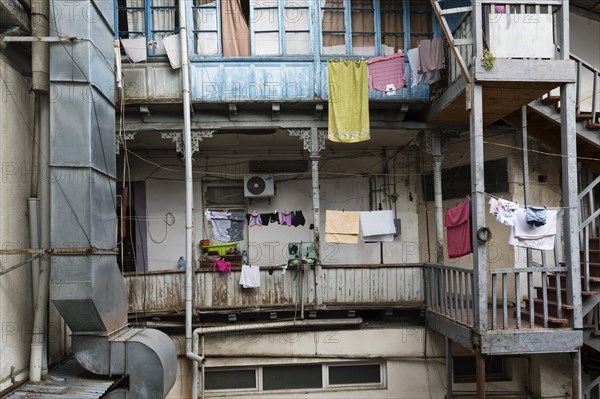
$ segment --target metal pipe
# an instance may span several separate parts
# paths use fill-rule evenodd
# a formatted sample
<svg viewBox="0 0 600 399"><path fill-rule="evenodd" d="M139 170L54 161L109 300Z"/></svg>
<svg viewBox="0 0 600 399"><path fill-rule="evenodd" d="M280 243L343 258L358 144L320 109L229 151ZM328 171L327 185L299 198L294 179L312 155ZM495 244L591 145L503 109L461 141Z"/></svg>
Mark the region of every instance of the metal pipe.
<svg viewBox="0 0 600 399"><path fill-rule="evenodd" d="M485 382L485 359L480 351L476 351L476 390L478 399L485 399L486 395Z"/></svg>
<svg viewBox="0 0 600 399"><path fill-rule="evenodd" d="M444 259L443 244L444 221L443 212L442 183L442 178L441 165L442 161L441 150L441 138L438 132L433 132L433 166L434 188L435 211L436 231L436 259L437 263L443 263Z"/></svg>
<svg viewBox="0 0 600 399"><path fill-rule="evenodd" d="M192 392L192 398L198 398L197 381L198 377L197 362L202 362L201 358L193 353L192 330L193 295L193 274L195 267L195 262L193 258L193 232L194 228L193 215L193 184L190 107L191 107L189 76L189 63L187 17L187 5L185 0L178 0L178 9L180 25L179 37L182 57L181 58L182 99L183 107L183 124L185 175L185 226L186 230L185 243L186 276L185 291L185 327L186 357L192 360L192 373L193 377Z"/></svg>
<svg viewBox="0 0 600 399"><path fill-rule="evenodd" d="M322 268L320 254L320 201L319 168L319 161L320 157L319 152L319 133L317 127L311 127L311 154L310 152L311 166L312 198L313 202L312 206L313 210L313 223L314 227L313 232L313 239L315 247L315 255L316 261L314 266L315 270L315 302L317 306L321 306L323 302L322 299L322 291L319 286L322 285Z"/></svg>
<svg viewBox="0 0 600 399"><path fill-rule="evenodd" d="M30 246L33 248L38 248L40 243L39 222L39 206L40 202L38 198L29 198L28 201L29 226L30 242ZM34 305L37 298L40 268L39 257L35 257L35 259L32 259L31 272L32 294L32 302Z"/></svg>
<svg viewBox="0 0 600 399"><path fill-rule="evenodd" d="M453 369L452 348L452 340L448 337L446 337L446 399L453 399Z"/></svg>

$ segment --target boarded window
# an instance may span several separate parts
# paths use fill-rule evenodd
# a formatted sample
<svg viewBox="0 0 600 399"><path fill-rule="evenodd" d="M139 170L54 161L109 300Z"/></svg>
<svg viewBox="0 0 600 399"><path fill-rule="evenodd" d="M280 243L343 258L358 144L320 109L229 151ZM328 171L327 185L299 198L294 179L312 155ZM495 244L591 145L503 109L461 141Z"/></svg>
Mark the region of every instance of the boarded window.
<svg viewBox="0 0 600 399"><path fill-rule="evenodd" d="M257 389L256 373L256 369L236 369L234 370L206 370L205 375L205 390L211 390L236 389Z"/></svg>
<svg viewBox="0 0 600 399"><path fill-rule="evenodd" d="M312 388L322 388L323 384L322 377L322 366L318 364L316 365L303 365L281 366L267 366L263 367L263 390L303 389Z"/></svg>
<svg viewBox="0 0 600 399"><path fill-rule="evenodd" d="M331 365L328 367L329 385L369 384L371 383L377 384L382 382L381 373L381 364L367 364L365 365L341 365L343 366Z"/></svg>

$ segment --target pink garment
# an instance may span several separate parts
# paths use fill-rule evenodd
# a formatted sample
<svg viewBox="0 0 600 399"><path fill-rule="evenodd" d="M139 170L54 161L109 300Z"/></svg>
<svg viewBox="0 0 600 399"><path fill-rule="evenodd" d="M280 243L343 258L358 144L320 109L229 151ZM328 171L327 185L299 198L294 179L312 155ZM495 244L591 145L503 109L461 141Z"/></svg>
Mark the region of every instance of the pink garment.
<svg viewBox="0 0 600 399"><path fill-rule="evenodd" d="M376 90L384 92L397 90L406 86L404 57L404 53L400 52L387 56L383 56L369 59L367 61L369 77L369 90L372 91ZM392 88L388 85L393 85L393 88Z"/></svg>
<svg viewBox="0 0 600 399"><path fill-rule="evenodd" d="M218 271L224 273L232 274L231 273L231 262L218 259L215 259L213 265L213 272Z"/></svg>
<svg viewBox="0 0 600 399"><path fill-rule="evenodd" d="M505 8L504 6L496 5L495 7L495 11L498 13L503 14L505 13Z"/></svg>
<svg viewBox="0 0 600 399"><path fill-rule="evenodd" d="M461 204L448 210L445 216L445 224L447 231L448 257L451 258L457 258L472 253L470 233L470 223L469 200L468 198Z"/></svg>
<svg viewBox="0 0 600 399"><path fill-rule="evenodd" d="M280 224L283 225L291 226L292 224L292 212L290 211L283 211L285 212L281 212L281 215Z"/></svg>
<svg viewBox="0 0 600 399"><path fill-rule="evenodd" d="M263 224L262 221L261 215L257 213L254 213L250 214L249 222L249 226L251 227L256 226L260 226L261 228Z"/></svg>

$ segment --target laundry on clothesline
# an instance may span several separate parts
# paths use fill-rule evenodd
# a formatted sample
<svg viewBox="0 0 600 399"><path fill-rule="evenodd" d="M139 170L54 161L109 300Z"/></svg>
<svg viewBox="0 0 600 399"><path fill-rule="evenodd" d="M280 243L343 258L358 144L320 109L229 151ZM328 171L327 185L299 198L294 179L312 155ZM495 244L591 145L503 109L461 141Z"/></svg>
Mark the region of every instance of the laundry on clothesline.
<svg viewBox="0 0 600 399"><path fill-rule="evenodd" d="M497 222L504 224L508 226L514 226L514 215L515 211L519 208L518 203L502 199L492 198L489 201L489 213L495 215Z"/></svg>
<svg viewBox="0 0 600 399"><path fill-rule="evenodd" d="M260 227L275 223L286 226L292 227L305 226L306 220L301 210L291 211L286 211L281 212L263 213L259 213L256 211L246 214L246 220L250 228L251 227Z"/></svg>
<svg viewBox="0 0 600 399"><path fill-rule="evenodd" d="M207 210L205 213L205 217L211 227L211 239L223 242L235 242L244 240L244 236L243 232L244 228L245 217L244 213L238 212L228 212Z"/></svg>
<svg viewBox="0 0 600 399"><path fill-rule="evenodd" d="M325 242L330 243L357 244L359 239L360 213L355 211L334 211L326 210L325 221Z"/></svg>
<svg viewBox="0 0 600 399"><path fill-rule="evenodd" d="M546 210L546 223L541 226L537 226L527 223L526 209L520 208L514 213L514 226L510 230L508 243L510 245L541 250L554 250L555 238L557 230L557 210Z"/></svg>
<svg viewBox="0 0 600 399"><path fill-rule="evenodd" d="M526 211L526 222L533 226L539 227L545 225L547 216L546 209L545 207L541 207L527 206Z"/></svg>
<svg viewBox="0 0 600 399"><path fill-rule="evenodd" d="M244 287L242 288L257 288L261 286L260 277L260 266L242 265L241 270L240 278L238 283Z"/></svg>
<svg viewBox="0 0 600 399"><path fill-rule="evenodd" d="M391 95L395 94L397 90L406 86L404 58L404 53L400 51L401 52L390 55L372 58L367 61L369 77L369 91L379 91Z"/></svg>
<svg viewBox="0 0 600 399"><path fill-rule="evenodd" d="M360 227L361 237L364 242L389 242L394 241L394 236L396 233L396 228L394 222L394 214L392 210L384 210L380 211L368 211L360 212Z"/></svg>
<svg viewBox="0 0 600 399"><path fill-rule="evenodd" d="M471 238L470 200L467 197L463 203L451 208L446 212L445 219L445 225L447 229L447 249L449 258L457 258L472 253Z"/></svg>

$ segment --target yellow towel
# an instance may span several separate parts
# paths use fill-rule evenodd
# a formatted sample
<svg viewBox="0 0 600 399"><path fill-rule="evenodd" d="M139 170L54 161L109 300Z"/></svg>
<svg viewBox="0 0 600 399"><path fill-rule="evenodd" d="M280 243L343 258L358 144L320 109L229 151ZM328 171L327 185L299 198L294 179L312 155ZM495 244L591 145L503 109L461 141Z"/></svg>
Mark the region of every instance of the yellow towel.
<svg viewBox="0 0 600 399"><path fill-rule="evenodd" d="M341 60L339 61L328 61L329 111L328 139L336 142L351 143L370 140L369 104L368 95L368 78L367 65L364 60Z"/></svg>
<svg viewBox="0 0 600 399"><path fill-rule="evenodd" d="M327 210L326 213L325 236L325 242L330 243L336 243L357 244L359 236L359 212L349 212L331 211Z"/></svg>

